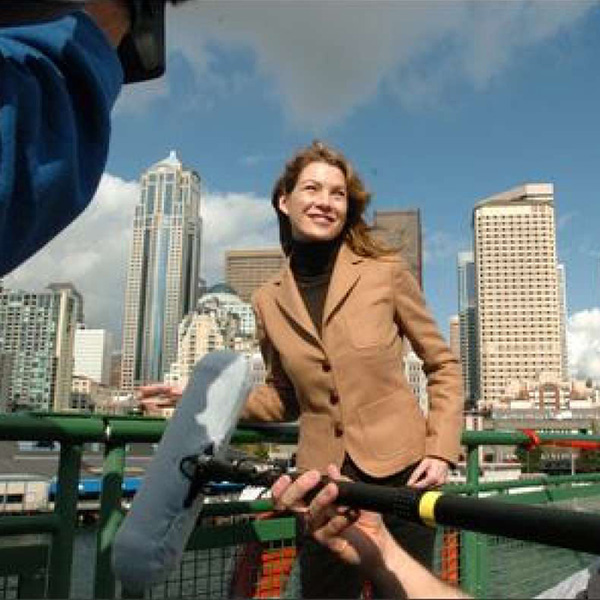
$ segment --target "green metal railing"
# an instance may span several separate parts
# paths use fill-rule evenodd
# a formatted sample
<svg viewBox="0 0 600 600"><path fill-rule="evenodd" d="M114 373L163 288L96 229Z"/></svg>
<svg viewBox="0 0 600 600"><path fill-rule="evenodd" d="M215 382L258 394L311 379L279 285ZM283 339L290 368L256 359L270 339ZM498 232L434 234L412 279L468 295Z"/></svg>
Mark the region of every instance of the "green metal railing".
<svg viewBox="0 0 600 600"><path fill-rule="evenodd" d="M33 597L68 598L71 590L74 539L77 525L77 495L83 447L84 443L97 442L104 445L102 488L96 544L93 598L113 598L121 594L111 569L110 556L112 541L122 519L122 485L126 459L126 445L132 443L156 443L166 427L162 419L41 414L0 415L0 440L60 441L57 494L53 511L46 514L0 516L0 597ZM547 477L523 481L479 483L479 446L521 445L529 443L529 436L517 431L469 432L463 434L467 465L466 485L447 487L449 491L476 496L493 493L506 502L542 503L588 502L587 509L600 511L600 474ZM285 549L293 547L295 536L294 519L257 520L252 516L270 510L270 502L259 501L250 503L235 503L206 507L203 513L205 519L222 521L219 525L207 524L196 530L187 546L199 556L209 557L213 549L238 546L246 550L251 541ZM495 597L502 597L494 586L495 562L504 551L499 551L506 543L485 535L465 531L460 533L459 572L454 579L476 597L485 597L493 590ZM240 429L234 434L233 443L249 444L262 442L293 443L297 440L297 427L293 425L261 426ZM580 439L600 442L600 436L539 433L541 442ZM571 569L589 562L592 557L571 555L571 563L563 557L556 560ZM193 563L174 576L180 588L185 569L195 573L198 567ZM185 596L181 589L178 595L164 588L155 592L157 597L166 595ZM526 544L511 542L514 553L523 548L528 552ZM520 487L539 488L517 494L507 493ZM212 576L224 578L224 565ZM225 562L240 561L237 556ZM532 583L527 589L533 594Z"/></svg>

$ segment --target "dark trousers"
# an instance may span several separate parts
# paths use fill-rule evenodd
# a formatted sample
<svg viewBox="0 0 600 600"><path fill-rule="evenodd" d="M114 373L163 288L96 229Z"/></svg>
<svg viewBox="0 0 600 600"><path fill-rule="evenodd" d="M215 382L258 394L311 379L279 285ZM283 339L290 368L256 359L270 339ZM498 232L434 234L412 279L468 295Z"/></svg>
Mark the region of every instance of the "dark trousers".
<svg viewBox="0 0 600 600"><path fill-rule="evenodd" d="M307 599L326 598L360 598L364 583L364 578L358 569L340 561L333 553L310 537L303 538L299 557L301 588L302 597ZM435 530L391 516L384 515L384 522L394 537L408 553L428 568L432 568ZM396 474L383 478L375 478L363 473L347 455L340 472L354 481L390 486L405 486L416 465L411 466ZM374 587L374 597L383 598Z"/></svg>

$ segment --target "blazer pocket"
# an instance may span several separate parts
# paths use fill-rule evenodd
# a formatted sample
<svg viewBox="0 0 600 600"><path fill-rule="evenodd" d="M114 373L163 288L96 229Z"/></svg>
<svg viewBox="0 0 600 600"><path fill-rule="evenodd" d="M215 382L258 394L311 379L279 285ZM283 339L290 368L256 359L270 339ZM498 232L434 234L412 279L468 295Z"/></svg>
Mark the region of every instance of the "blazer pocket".
<svg viewBox="0 0 600 600"><path fill-rule="evenodd" d="M389 342L390 332L393 338L393 332L389 329L394 326L391 318L387 320L385 315L364 311L357 314L347 314L343 316L348 339L354 348L360 349L369 348L385 345Z"/></svg>
<svg viewBox="0 0 600 600"><path fill-rule="evenodd" d="M316 468L327 456L330 443L332 439L331 424L331 420L328 415L320 414L307 413L300 416L299 427L299 433L297 455L297 463L299 467L306 468Z"/></svg>
<svg viewBox="0 0 600 600"><path fill-rule="evenodd" d="M397 391L389 395L360 407L357 410L358 419L364 438L365 447L375 458L385 460L400 456L410 450L424 452L426 433L426 424L425 419L414 397Z"/></svg>

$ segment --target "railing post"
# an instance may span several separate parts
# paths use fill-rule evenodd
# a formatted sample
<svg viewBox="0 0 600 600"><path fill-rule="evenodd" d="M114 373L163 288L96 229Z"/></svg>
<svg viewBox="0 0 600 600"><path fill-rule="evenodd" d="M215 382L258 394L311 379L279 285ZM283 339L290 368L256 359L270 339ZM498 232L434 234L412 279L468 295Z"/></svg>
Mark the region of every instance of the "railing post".
<svg viewBox="0 0 600 600"><path fill-rule="evenodd" d="M60 529L53 535L50 562L49 584L48 591L50 598L69 598L70 592L74 537L77 523L77 509L79 474L81 461L82 449L81 444L71 444L61 441L61 446L55 507L55 511L60 521Z"/></svg>
<svg viewBox="0 0 600 600"><path fill-rule="evenodd" d="M117 530L122 520L121 506L123 475L125 463L125 443L116 444L107 442L105 448L101 494L99 524L97 534L96 559L94 583L94 598L101 598L105 599L114 598L115 594L115 580L111 562L112 545Z"/></svg>
<svg viewBox="0 0 600 600"><path fill-rule="evenodd" d="M461 581L464 589L469 593L475 597L483 597L482 592L484 587L483 580L486 576L483 572L483 556L481 544L484 540L479 534L462 530L461 535L462 542L461 545ZM467 446L466 475L466 484L477 487L479 484L479 445L476 444ZM476 496L478 495L477 489L469 494Z"/></svg>

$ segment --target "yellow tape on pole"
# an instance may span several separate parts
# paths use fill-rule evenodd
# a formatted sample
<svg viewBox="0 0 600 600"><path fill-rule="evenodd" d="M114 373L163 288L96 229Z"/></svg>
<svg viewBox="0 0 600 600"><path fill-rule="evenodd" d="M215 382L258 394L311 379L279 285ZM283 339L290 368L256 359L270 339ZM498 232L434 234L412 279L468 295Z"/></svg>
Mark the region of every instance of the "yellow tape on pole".
<svg viewBox="0 0 600 600"><path fill-rule="evenodd" d="M428 491L423 494L419 503L419 515L424 524L432 528L436 527L435 514L434 510L437 500L443 495L442 492L436 491Z"/></svg>

